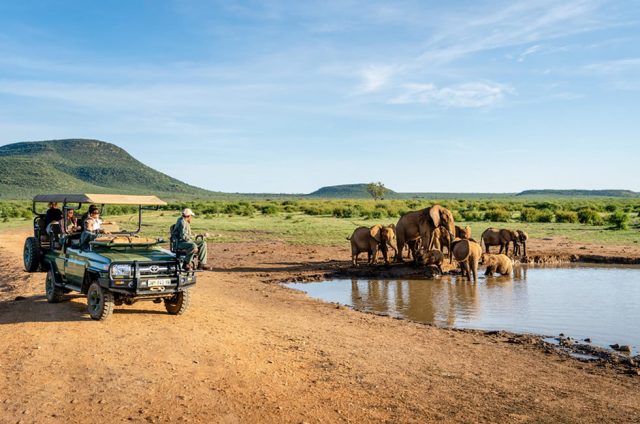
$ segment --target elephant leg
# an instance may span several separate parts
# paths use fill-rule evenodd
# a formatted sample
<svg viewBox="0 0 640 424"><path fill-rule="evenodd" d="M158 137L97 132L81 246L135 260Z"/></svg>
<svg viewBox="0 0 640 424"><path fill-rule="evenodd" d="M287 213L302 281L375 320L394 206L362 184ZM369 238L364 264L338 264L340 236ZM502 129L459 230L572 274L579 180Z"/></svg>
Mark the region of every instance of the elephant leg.
<svg viewBox="0 0 640 424"><path fill-rule="evenodd" d="M500 243L499 255L500 253L501 255L504 249L504 243Z"/></svg>
<svg viewBox="0 0 640 424"><path fill-rule="evenodd" d="M508 255L509 244L508 240L505 244L505 255Z"/></svg>
<svg viewBox="0 0 640 424"><path fill-rule="evenodd" d="M397 249L395 257L395 261L398 262L403 262L403 260L402 256L405 242L404 243L404 238L400 237L397 236Z"/></svg>
<svg viewBox="0 0 640 424"><path fill-rule="evenodd" d="M473 261L473 262L471 266L471 270L473 274L473 281L476 282L477 280L477 270L478 266L477 261Z"/></svg>

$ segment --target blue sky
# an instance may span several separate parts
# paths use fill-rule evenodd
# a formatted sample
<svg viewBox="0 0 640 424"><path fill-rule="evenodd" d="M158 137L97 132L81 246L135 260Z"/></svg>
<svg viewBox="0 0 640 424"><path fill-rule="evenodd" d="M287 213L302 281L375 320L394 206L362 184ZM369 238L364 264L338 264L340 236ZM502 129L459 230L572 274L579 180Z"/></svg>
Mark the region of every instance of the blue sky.
<svg viewBox="0 0 640 424"><path fill-rule="evenodd" d="M326 185L378 181L397 191L510 192L533 188L619 188L640 190L640 2L596 0L462 1L208 1L33 1L0 2L0 143L63 138L93 138L116 143L150 166L197 186L228 192L309 192Z"/></svg>

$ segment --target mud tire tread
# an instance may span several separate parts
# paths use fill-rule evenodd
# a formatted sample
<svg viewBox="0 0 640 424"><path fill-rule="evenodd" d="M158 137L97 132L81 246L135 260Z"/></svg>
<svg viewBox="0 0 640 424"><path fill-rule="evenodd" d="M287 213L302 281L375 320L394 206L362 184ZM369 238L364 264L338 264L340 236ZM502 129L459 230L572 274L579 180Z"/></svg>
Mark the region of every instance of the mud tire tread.
<svg viewBox="0 0 640 424"><path fill-rule="evenodd" d="M190 305L191 301L191 296L190 289L186 289L182 291L177 293L174 297L164 300L165 307L168 313L172 315L181 315L185 313L188 309Z"/></svg>

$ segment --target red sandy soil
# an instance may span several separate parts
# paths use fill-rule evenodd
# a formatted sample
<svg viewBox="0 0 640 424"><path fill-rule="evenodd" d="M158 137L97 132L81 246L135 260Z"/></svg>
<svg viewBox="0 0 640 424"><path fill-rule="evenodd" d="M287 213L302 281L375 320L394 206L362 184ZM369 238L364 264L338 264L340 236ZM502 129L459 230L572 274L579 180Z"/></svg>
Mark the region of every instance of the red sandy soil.
<svg viewBox="0 0 640 424"><path fill-rule="evenodd" d="M44 273L27 274L22 268L22 247L26 231L9 231L0 235L0 423L95 422L290 422L294 423L355 422L640 422L640 376L607 363L585 363L527 342L513 343L513 337L449 330L360 312L310 299L305 294L271 283L278 280L310 279L348 267L349 252L346 247L293 246L277 242L248 242L210 246L213 271L200 273L191 308L184 316L169 316L161 305L146 302L120 308L105 322L92 321L87 315L85 297L73 296L60 304L48 304L44 297ZM530 256L586 254L640 258L640 248L615 249L589 245L565 245L562 239L530 242Z"/></svg>

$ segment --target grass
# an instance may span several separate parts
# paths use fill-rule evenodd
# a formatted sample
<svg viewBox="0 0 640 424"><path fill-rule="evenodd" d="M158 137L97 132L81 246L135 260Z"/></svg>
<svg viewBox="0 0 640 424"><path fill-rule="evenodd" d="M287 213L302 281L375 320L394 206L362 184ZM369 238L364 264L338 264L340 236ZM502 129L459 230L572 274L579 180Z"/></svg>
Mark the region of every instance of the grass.
<svg viewBox="0 0 640 424"><path fill-rule="evenodd" d="M241 216L216 215L211 217L194 217L192 228L195 233L210 233L209 241L214 243L248 241L281 241L295 244L340 245L348 245L347 238L357 226L371 226L378 222L387 224L398 221L392 218L376 220L356 218L336 218L332 216L310 216L299 213L288 214ZM473 222L457 222L461 226L470 225L474 238L479 239L482 232L488 227L521 229L528 232L531 238L563 237L576 242L618 245L633 245L640 239L637 228L615 231L608 230L607 227L565 223ZM168 238L168 229L176 221L178 214L163 212L144 212L141 235ZM137 222L137 215L122 215L105 218L117 222L122 228L135 229ZM19 218L0 223L0 230L21 228L28 229L31 225L31 220Z"/></svg>

